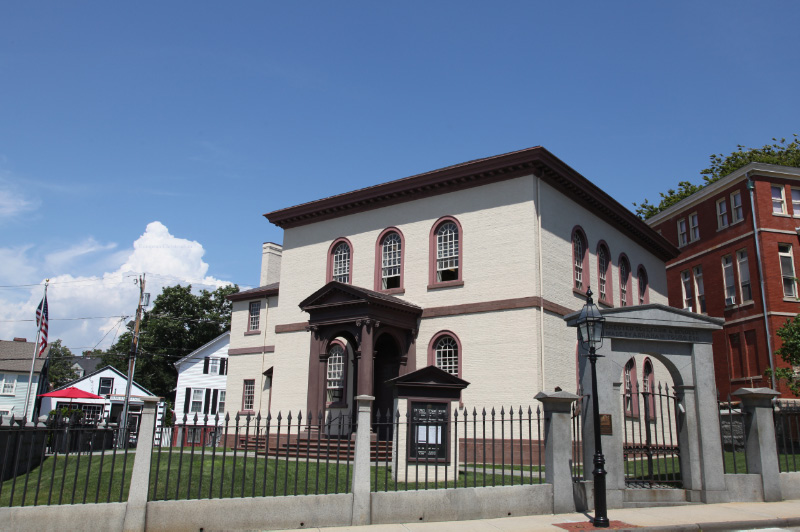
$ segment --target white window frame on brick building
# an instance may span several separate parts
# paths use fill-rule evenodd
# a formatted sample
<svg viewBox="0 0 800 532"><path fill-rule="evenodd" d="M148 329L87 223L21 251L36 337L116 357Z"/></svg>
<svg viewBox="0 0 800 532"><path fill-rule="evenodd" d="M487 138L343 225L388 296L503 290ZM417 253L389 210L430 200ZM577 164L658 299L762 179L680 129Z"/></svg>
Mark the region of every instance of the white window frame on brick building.
<svg viewBox="0 0 800 532"><path fill-rule="evenodd" d="M771 185L772 211L773 215L786 215L787 213L785 195L785 187L782 185Z"/></svg>
<svg viewBox="0 0 800 532"><path fill-rule="evenodd" d="M790 188L793 216L800 219L800 188L792 187Z"/></svg>
<svg viewBox="0 0 800 532"><path fill-rule="evenodd" d="M698 241L700 237L699 224L699 220L697 212L688 215L689 229L689 237L691 242Z"/></svg>
<svg viewBox="0 0 800 532"><path fill-rule="evenodd" d="M462 366L462 358L461 345L460 341L456 335L450 331L440 331L431 339L428 352L428 363L446 372L461 378Z"/></svg>
<svg viewBox="0 0 800 532"><path fill-rule="evenodd" d="M731 202L730 206L731 210L731 223L733 224L743 220L743 206L740 191L736 191L730 194Z"/></svg>
<svg viewBox="0 0 800 532"><path fill-rule="evenodd" d="M618 262L619 266L619 277L620 299L620 306L624 307L629 305L628 297L630 290L631 270L630 263L626 256L623 253L620 257Z"/></svg>
<svg viewBox="0 0 800 532"><path fill-rule="evenodd" d="M677 221L678 237L678 246L681 247L687 245L689 242L689 232L686 218L682 218Z"/></svg>
<svg viewBox="0 0 800 532"><path fill-rule="evenodd" d="M704 291L703 277L702 266L698 265L693 268L692 270L694 281L695 304L698 313L706 314L706 305Z"/></svg>
<svg viewBox="0 0 800 532"><path fill-rule="evenodd" d="M739 279L739 285L740 301L743 303L748 302L752 300L752 288L750 279L749 262L746 248L736 251L737 267L737 272Z"/></svg>
<svg viewBox="0 0 800 532"><path fill-rule="evenodd" d="M723 229L729 226L727 199L723 197L716 201L716 210L718 226L718 229Z"/></svg>
<svg viewBox="0 0 800 532"><path fill-rule="evenodd" d="M721 257L721 263L723 275L724 290L725 306L731 306L736 304L736 288L734 268L733 259L731 255L725 255Z"/></svg>
<svg viewBox="0 0 800 532"><path fill-rule="evenodd" d="M783 288L784 298L797 299L797 284L795 278L795 271L792 244L782 243L778 245L779 258L783 283Z"/></svg>
<svg viewBox="0 0 800 532"><path fill-rule="evenodd" d="M351 284L352 260L352 256L353 252L350 243L345 238L335 240L332 245L329 258L329 282L331 280L347 284Z"/></svg>
<svg viewBox="0 0 800 532"><path fill-rule="evenodd" d="M683 298L684 310L693 310L693 306L694 298L692 287L691 270L685 270L681 272L681 280L682 292Z"/></svg>

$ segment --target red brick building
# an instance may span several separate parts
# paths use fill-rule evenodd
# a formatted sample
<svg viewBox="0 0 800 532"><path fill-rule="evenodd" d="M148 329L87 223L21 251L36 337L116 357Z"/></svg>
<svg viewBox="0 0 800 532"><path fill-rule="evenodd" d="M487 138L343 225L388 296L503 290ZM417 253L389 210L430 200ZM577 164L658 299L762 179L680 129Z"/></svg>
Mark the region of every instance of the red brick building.
<svg viewBox="0 0 800 532"><path fill-rule="evenodd" d="M714 335L714 353L717 387L722 397L743 386L771 387L770 379L764 376L766 368L787 366L774 352L781 344L776 332L788 318L800 314L800 296L796 279L800 274L800 169L752 162L648 220L648 224L681 249L680 256L666 263L669 305L726 319L725 328ZM785 397L793 397L786 387L778 387Z"/></svg>

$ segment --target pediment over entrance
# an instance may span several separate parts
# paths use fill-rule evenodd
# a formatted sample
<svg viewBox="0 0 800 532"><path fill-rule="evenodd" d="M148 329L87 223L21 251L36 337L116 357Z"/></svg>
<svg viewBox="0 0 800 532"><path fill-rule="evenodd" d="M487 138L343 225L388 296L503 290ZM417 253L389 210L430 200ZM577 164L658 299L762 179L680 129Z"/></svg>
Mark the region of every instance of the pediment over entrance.
<svg viewBox="0 0 800 532"><path fill-rule="evenodd" d="M316 291L300 303L299 307L310 315L309 325L351 321L358 318L372 319L381 322L411 329L415 329L417 320L422 314L422 308L399 298L351 285L335 281L331 281Z"/></svg>

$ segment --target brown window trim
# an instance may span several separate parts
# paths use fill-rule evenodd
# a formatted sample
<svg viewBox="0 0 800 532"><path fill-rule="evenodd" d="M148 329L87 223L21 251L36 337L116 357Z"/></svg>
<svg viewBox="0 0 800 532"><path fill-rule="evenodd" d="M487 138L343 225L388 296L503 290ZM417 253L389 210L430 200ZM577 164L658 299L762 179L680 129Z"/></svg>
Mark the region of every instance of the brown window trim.
<svg viewBox="0 0 800 532"><path fill-rule="evenodd" d="M626 254L623 251L619 256L617 264L618 264L618 288L620 296L620 308L622 305L622 288L625 287L626 295L626 301L625 299L626 306L632 306L631 297L633 273L631 269L631 264ZM627 264L628 273L627 278L624 280L619 272L623 263Z"/></svg>
<svg viewBox="0 0 800 532"><path fill-rule="evenodd" d="M456 343L458 350L458 372L457 377L462 378L463 354L462 344L459 337L453 332L449 330L442 330L433 335L428 345L427 358L429 366L436 366L436 360L435 345L442 337L447 336L451 337Z"/></svg>
<svg viewBox="0 0 800 532"><path fill-rule="evenodd" d="M448 288L460 287L465 285L464 280L454 280L452 281L439 282L432 284L428 284L427 287L428 290L432 290Z"/></svg>
<svg viewBox="0 0 800 532"><path fill-rule="evenodd" d="M590 284L589 246L587 234L579 224L573 227L570 240L572 261L571 266L572 286L574 291L585 294ZM582 276L583 289L576 286L575 269L575 237L577 233L581 236L583 247L583 257L581 258Z"/></svg>
<svg viewBox="0 0 800 532"><path fill-rule="evenodd" d="M463 286L463 270L464 266L463 261L463 229L461 224L455 217L447 215L440 218L432 225L429 237L429 277L428 290L442 287ZM437 238L436 233L440 226L446 222L451 222L455 224L458 230L458 278L450 281L437 281Z"/></svg>
<svg viewBox="0 0 800 532"><path fill-rule="evenodd" d="M387 294L404 294L404 278L405 256L405 239L403 233L396 227L392 226L385 229L381 232L376 241L375 252L375 267L374 290L377 292ZM382 289L382 247L383 241L390 233L396 233L400 239L400 244L401 248L400 253L400 283L399 287L388 289Z"/></svg>
<svg viewBox="0 0 800 532"><path fill-rule="evenodd" d="M601 239L598 243L596 255L597 267L597 287L598 303L602 303L607 306L613 308L613 291L612 266L610 249L605 241ZM605 288L606 296L605 300L600 298L600 252L601 248L605 250L607 263L606 264L606 290Z"/></svg>
<svg viewBox="0 0 800 532"><path fill-rule="evenodd" d="M249 330L244 332L244 336L250 336L262 334L260 329L256 329L254 330Z"/></svg>
<svg viewBox="0 0 800 532"><path fill-rule="evenodd" d="M333 254L336 247L343 242L347 244L349 248L349 258L348 283L345 284L353 284L354 262L354 248L351 242L345 237L339 237L333 241L329 248L326 259L327 266L326 269L326 283L333 280Z"/></svg>

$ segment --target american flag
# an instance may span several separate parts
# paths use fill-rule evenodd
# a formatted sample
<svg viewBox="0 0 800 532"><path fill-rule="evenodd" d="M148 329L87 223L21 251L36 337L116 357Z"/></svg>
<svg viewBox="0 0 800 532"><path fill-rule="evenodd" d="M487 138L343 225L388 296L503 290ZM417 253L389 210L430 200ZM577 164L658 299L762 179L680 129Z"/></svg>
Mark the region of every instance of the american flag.
<svg viewBox="0 0 800 532"><path fill-rule="evenodd" d="M48 344L48 303L45 295L36 310L36 322L41 332L40 336L38 356L42 356Z"/></svg>

